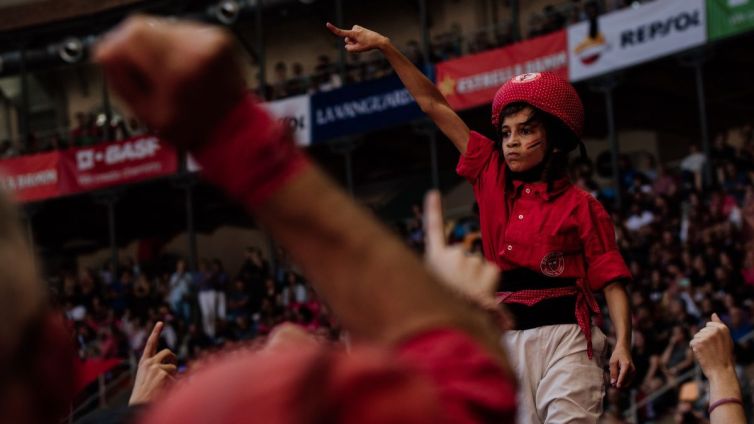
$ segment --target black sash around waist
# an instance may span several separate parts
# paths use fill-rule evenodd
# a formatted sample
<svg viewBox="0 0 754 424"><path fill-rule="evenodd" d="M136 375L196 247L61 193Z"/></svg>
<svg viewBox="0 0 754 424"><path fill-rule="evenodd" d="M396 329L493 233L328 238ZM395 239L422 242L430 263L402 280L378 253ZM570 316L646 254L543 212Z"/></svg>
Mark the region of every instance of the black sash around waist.
<svg viewBox="0 0 754 424"><path fill-rule="evenodd" d="M564 324L577 324L576 313L576 295L543 300L532 306L514 303L506 303L507 310L515 317L515 330L525 330L549 325ZM523 290L533 290L576 286L576 278L564 278L550 277L526 268L518 268L503 272L498 288L498 292L515 292Z"/></svg>

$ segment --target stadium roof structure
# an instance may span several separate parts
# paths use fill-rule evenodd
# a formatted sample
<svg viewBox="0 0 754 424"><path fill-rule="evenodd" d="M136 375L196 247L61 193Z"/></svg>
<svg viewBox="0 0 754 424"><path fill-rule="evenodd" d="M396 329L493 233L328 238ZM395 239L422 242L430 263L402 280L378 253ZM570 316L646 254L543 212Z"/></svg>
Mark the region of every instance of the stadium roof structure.
<svg viewBox="0 0 754 424"><path fill-rule="evenodd" d="M101 0L97 1L77 0L6 0L0 3L0 31L7 31L32 28L42 25L46 25L74 18L92 15L124 6L129 6L144 2L144 0Z"/></svg>

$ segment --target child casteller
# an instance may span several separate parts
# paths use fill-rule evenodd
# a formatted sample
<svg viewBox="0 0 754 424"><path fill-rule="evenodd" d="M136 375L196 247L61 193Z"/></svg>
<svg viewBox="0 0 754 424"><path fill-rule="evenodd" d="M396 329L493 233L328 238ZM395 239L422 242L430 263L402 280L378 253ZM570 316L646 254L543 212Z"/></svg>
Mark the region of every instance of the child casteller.
<svg viewBox="0 0 754 424"><path fill-rule="evenodd" d="M630 350L631 328L629 302L624 284L632 278L616 246L612 220L601 204L590 194L573 185L567 176L568 153L579 147L583 156L585 152L581 137L584 118L583 104L572 85L554 73L526 73L512 78L500 88L493 99L491 122L498 136L492 140L468 128L434 85L384 36L359 26L344 30L328 24L330 31L345 39L345 48L352 53L379 48L422 109L462 153L456 171L471 183L479 208L483 248L486 259L497 264L503 273L497 296L515 318L515 329L506 333L502 339L519 382L519 422L533 423L562 422L596 423L602 411L602 401L605 392L603 365L607 355L606 337L590 318L601 315L592 292L603 291L616 333L616 342L609 360L611 384L619 388L627 387L634 370Z"/></svg>

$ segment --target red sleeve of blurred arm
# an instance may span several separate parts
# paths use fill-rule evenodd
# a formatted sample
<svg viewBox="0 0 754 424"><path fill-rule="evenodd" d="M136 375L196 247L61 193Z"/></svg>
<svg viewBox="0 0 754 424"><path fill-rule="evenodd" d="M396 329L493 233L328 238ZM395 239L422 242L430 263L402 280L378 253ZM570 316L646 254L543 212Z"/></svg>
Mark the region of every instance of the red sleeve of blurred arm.
<svg viewBox="0 0 754 424"><path fill-rule="evenodd" d="M294 145L292 135L272 117L260 107L251 95L246 95L230 112L213 133L208 143L193 153L202 168L202 174L206 179L222 188L232 197L240 201L250 209L255 209L292 178L310 165L306 155Z"/></svg>
<svg viewBox="0 0 754 424"><path fill-rule="evenodd" d="M448 422L459 423L514 423L516 412L516 387L512 377L509 377L486 350L467 335L460 331L449 329L440 329L426 332L407 341L400 345L398 355L412 367L428 377L434 383L439 395L443 413L449 418Z"/></svg>

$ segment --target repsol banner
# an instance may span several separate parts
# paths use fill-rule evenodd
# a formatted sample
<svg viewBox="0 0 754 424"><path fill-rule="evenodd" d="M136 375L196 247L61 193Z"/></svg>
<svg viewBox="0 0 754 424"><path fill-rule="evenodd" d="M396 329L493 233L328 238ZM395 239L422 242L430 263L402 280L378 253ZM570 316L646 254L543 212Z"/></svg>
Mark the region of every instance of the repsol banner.
<svg viewBox="0 0 754 424"><path fill-rule="evenodd" d="M348 135L362 133L403 123L408 122L421 116L422 112L411 95L396 76L392 76L313 95L311 99L312 129L312 139L315 143Z"/></svg>
<svg viewBox="0 0 754 424"><path fill-rule="evenodd" d="M310 95L301 95L293 97L261 104L261 105L280 121L284 126L288 127L293 134L298 146L307 146L311 144L311 120Z"/></svg>
<svg viewBox="0 0 754 424"><path fill-rule="evenodd" d="M568 27L567 31L569 58L569 76L572 81L578 81L631 66L700 45L706 42L706 17L705 0L663 0L643 4L636 8L630 8L604 15L595 20L582 22Z"/></svg>
<svg viewBox="0 0 754 424"><path fill-rule="evenodd" d="M708 30L708 35L710 39L718 39L754 29L754 0L707 0Z"/></svg>

